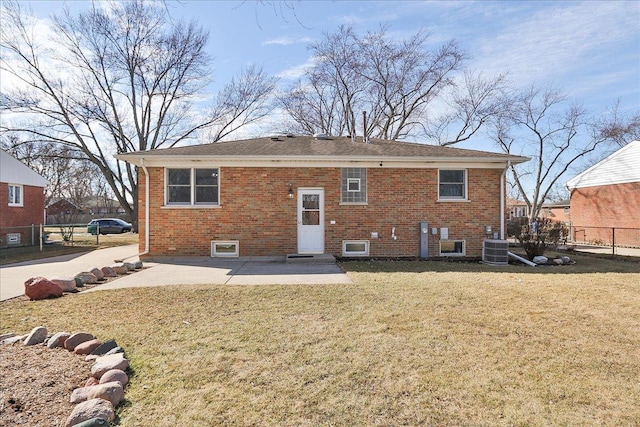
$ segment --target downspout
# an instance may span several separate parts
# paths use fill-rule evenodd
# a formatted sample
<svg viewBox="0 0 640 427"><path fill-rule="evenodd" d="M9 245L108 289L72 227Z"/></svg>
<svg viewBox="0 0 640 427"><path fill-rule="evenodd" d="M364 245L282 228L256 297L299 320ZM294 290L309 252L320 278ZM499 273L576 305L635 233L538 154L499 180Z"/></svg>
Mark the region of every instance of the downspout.
<svg viewBox="0 0 640 427"><path fill-rule="evenodd" d="M501 175L500 182L501 187L500 188L500 239L503 240L505 239L505 197L506 177L506 173L512 163L508 159L507 164Z"/></svg>
<svg viewBox="0 0 640 427"><path fill-rule="evenodd" d="M143 252L137 255L143 255L148 254L149 250L149 246L150 234L149 227L150 223L149 216L149 193L150 195L149 186L149 174L147 169L144 163L144 158L141 158L141 166L144 172L145 176L145 248Z"/></svg>

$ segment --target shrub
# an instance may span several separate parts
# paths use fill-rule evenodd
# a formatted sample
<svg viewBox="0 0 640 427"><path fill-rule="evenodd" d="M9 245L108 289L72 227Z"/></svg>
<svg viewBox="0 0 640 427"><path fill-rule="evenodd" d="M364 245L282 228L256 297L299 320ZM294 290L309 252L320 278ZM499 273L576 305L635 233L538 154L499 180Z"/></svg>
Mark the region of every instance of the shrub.
<svg viewBox="0 0 640 427"><path fill-rule="evenodd" d="M510 236L515 236L524 250L528 259L532 260L536 256L544 255L546 249L557 246L560 241L564 239L568 232L567 228L563 223L551 220L547 218L540 218L530 224L527 218L519 218L509 222L507 231Z"/></svg>

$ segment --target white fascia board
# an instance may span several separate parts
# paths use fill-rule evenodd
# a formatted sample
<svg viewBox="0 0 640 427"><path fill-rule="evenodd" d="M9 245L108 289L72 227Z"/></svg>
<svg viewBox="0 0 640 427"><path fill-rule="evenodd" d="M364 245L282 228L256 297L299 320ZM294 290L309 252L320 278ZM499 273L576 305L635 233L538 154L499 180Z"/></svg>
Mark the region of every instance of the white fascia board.
<svg viewBox="0 0 640 427"><path fill-rule="evenodd" d="M148 167L196 167L200 165L209 165L221 167L356 167L377 168L381 167L392 168L465 168L502 169L506 167L510 159L512 163L520 163L529 159L523 158L508 159L500 158L462 158L458 157L444 158L440 157L428 158L383 158L379 157L359 158L313 157L304 156L275 159L268 157L234 157L228 156L212 157L181 156L177 157L153 156L145 156L144 165ZM141 167L143 162L138 158L123 155L117 157Z"/></svg>

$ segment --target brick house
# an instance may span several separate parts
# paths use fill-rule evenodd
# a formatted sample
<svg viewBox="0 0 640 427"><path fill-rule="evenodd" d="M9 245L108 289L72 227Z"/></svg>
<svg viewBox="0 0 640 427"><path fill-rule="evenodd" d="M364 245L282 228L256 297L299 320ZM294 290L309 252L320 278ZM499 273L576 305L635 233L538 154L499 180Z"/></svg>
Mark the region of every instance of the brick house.
<svg viewBox="0 0 640 427"><path fill-rule="evenodd" d="M505 191L504 172L508 164L525 162L526 158L509 155L421 144L375 140L356 142L347 137L319 137L286 135L280 136L129 153L115 156L138 166L140 247L145 258L168 256L284 256L288 254L330 254L337 256L406 257L481 256L483 238L504 237ZM421 249L421 231L429 239L423 242Z"/></svg>
<svg viewBox="0 0 640 427"><path fill-rule="evenodd" d="M571 220L570 199L544 203L541 209L541 217L550 219L557 222L569 223Z"/></svg>
<svg viewBox="0 0 640 427"><path fill-rule="evenodd" d="M640 247L640 168L638 164L640 157L640 141L633 141L575 177L568 181L566 185L571 193L570 203L571 207L571 219L574 231L574 240L581 241L611 243L613 236L613 228L618 229L615 233L615 241L616 245Z"/></svg>
<svg viewBox="0 0 640 427"><path fill-rule="evenodd" d="M32 230L32 225L39 225L44 223L44 188L48 185L48 181L5 151L0 149L0 246L6 246L30 244L34 243L34 234Z"/></svg>

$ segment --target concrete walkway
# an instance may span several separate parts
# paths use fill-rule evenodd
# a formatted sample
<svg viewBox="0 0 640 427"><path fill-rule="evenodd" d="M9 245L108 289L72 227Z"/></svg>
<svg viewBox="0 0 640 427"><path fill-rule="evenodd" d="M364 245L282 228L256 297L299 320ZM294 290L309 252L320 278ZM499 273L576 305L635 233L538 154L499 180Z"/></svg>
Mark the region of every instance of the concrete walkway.
<svg viewBox="0 0 640 427"><path fill-rule="evenodd" d="M284 260L240 258L230 259L215 259L207 257L157 262L145 262L143 270L115 279L86 291L89 292L134 287L143 287L191 284L263 285L270 284L345 284L352 283L345 273L334 263L326 264L286 264ZM73 276L78 273L95 267L99 268L113 264L115 260L131 257L127 261L137 261L137 245L129 245L120 247L97 250L87 253L69 255L9 265L0 267L0 300L10 299L24 294L24 283L29 277L40 276L49 278L57 276Z"/></svg>

